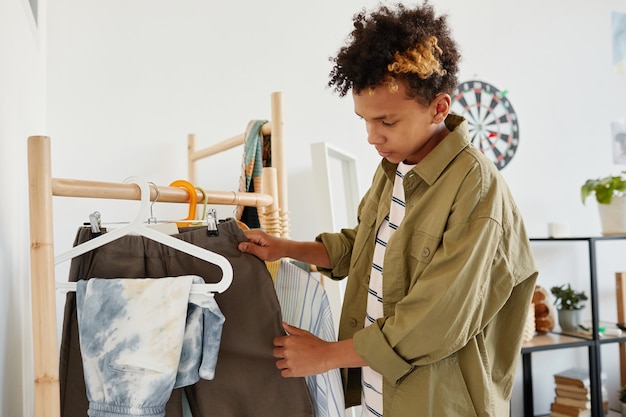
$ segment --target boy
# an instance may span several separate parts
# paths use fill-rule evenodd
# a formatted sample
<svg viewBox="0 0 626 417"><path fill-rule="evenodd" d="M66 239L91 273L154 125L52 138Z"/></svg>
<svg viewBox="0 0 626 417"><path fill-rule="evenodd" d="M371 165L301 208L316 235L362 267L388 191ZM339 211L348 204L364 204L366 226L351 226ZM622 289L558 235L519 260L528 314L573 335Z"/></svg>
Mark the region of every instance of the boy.
<svg viewBox="0 0 626 417"><path fill-rule="evenodd" d="M258 230L247 231L248 242L241 243L239 249L267 260L288 257L311 263L336 280L349 276L342 312L338 342L328 343L300 329L285 325L287 336L275 338L274 355L284 377L311 375L343 367L347 407L361 403L364 415L393 417L416 416L508 416L510 396L522 341L523 326L538 274L521 217L506 184L493 163L470 144L467 124L463 118L449 113L452 93L457 84L459 55L444 16L436 16L432 6L426 2L414 8L381 6L370 13L364 11L354 16L354 28L348 44L339 50L328 84L342 97L351 91L356 114L364 120L369 142L383 158L370 187L358 207L358 226L335 233L323 233L313 242L299 242L272 237Z"/></svg>

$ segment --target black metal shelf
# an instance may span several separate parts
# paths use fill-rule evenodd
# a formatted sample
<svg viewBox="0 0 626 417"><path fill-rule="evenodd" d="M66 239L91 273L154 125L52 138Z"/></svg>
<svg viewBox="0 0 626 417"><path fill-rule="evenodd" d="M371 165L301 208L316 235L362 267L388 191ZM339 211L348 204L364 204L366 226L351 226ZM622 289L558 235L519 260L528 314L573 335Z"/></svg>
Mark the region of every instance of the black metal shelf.
<svg viewBox="0 0 626 417"><path fill-rule="evenodd" d="M523 384L524 398L524 417L532 417L534 413L534 403L532 387L532 367L531 356L533 352L571 348L586 347L588 351L591 395L591 406L592 416L600 417L605 415L602 406L601 381L601 366L600 347L604 344L626 342L626 336L612 337L599 336L598 290L597 286L596 247L596 242L607 241L626 240L626 235L616 235L614 236L577 237L551 238L531 238L530 242L586 242L589 256L590 303L591 311L591 332L589 336L567 334L551 333L547 335L537 336L522 347Z"/></svg>
<svg viewBox="0 0 626 417"><path fill-rule="evenodd" d="M531 341L525 343L522 347L522 354L523 354L541 351L563 349L568 348L587 347L593 343L592 339L589 337L575 335L563 334L555 332L552 332L547 334L535 336Z"/></svg>

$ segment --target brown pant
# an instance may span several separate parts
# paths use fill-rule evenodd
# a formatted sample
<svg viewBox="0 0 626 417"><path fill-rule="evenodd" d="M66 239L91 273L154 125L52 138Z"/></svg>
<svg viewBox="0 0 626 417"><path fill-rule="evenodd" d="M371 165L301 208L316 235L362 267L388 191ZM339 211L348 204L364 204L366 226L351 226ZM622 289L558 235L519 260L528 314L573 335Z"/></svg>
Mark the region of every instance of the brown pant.
<svg viewBox="0 0 626 417"><path fill-rule="evenodd" d="M284 334L280 309L271 278L263 262L253 256L239 252L236 245L246 237L233 220L219 225L219 236L208 236L205 227L187 229L175 237L223 255L233 266L233 282L225 292L214 296L225 318L214 380L201 380L194 385L174 390L166 406L166 417L182 417L182 389L184 389L194 417L235 417L258 416L313 417L315 413L303 378L283 378L275 365L275 359L272 355L274 337ZM221 270L217 266L141 236L125 236L72 260L68 281L92 278L154 278L194 274L203 277L207 283L221 280ZM62 417L86 417L88 408L78 336L76 313L75 293L67 293L61 345L60 373ZM76 236L75 245L91 239L90 228L81 228Z"/></svg>

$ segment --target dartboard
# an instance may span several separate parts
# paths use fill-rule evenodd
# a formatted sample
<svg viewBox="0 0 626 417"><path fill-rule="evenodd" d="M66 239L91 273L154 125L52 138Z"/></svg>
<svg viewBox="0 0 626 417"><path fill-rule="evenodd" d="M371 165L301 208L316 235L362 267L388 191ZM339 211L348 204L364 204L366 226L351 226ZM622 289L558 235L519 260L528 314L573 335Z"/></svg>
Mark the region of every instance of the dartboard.
<svg viewBox="0 0 626 417"><path fill-rule="evenodd" d="M502 92L491 84L482 81L470 80L461 83L455 91L452 100L451 111L468 119L471 142L490 159L495 163L498 169L504 168L510 161L516 152L519 140L519 130L517 116L510 102L506 96L506 90Z"/></svg>

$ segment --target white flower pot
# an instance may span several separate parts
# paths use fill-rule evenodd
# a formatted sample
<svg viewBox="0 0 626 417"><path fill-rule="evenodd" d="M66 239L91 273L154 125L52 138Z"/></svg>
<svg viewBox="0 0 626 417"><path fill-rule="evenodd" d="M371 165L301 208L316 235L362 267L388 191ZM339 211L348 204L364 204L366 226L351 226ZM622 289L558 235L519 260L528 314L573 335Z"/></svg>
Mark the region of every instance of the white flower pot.
<svg viewBox="0 0 626 417"><path fill-rule="evenodd" d="M558 310L558 318L560 327L563 331L572 332L578 332L578 326L582 321L582 309L577 310Z"/></svg>
<svg viewBox="0 0 626 417"><path fill-rule="evenodd" d="M602 234L606 236L626 234L626 196L613 196L611 204L602 204L598 203L598 208L602 229Z"/></svg>

